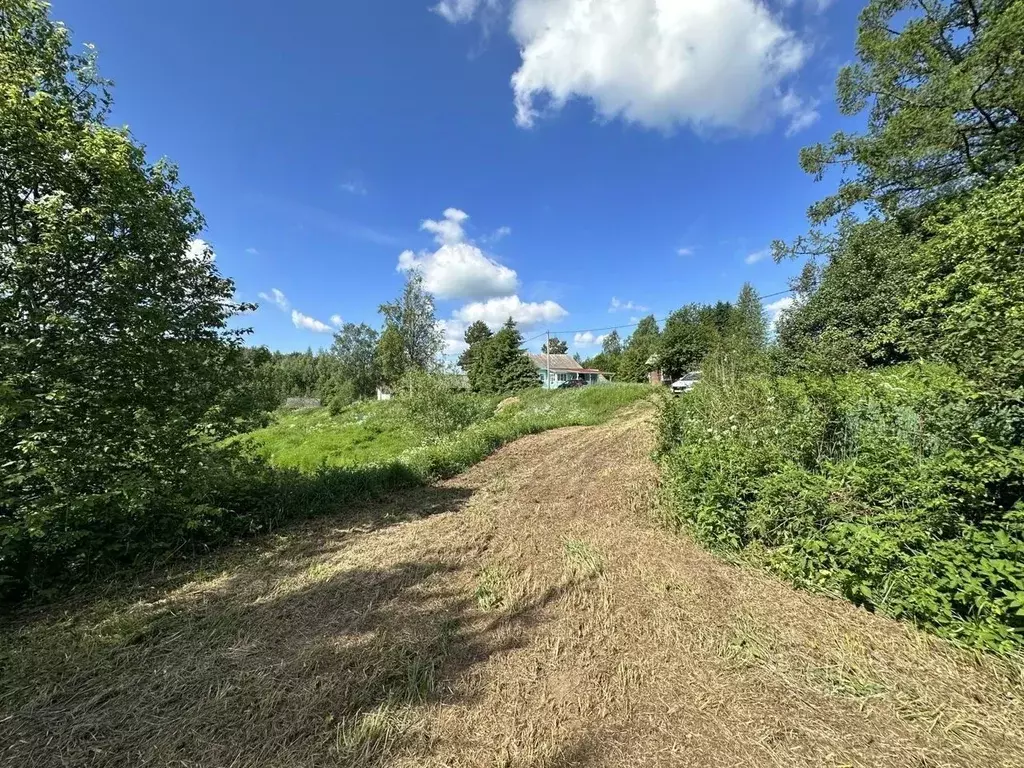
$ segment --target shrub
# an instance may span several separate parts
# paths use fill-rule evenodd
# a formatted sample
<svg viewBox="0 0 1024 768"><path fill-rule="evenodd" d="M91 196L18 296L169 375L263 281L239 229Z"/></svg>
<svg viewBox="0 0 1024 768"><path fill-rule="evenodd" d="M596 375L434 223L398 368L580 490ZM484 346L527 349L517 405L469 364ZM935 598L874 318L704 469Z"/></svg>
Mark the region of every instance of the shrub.
<svg viewBox="0 0 1024 768"><path fill-rule="evenodd" d="M683 526L712 548L741 550L798 583L836 591L860 605L926 625L943 635L1002 650L1021 643L1024 623L1024 451L1012 442L1012 423L992 410L984 397L947 367L914 364L832 378L709 377L691 394L663 406L661 445L670 525Z"/></svg>
<svg viewBox="0 0 1024 768"><path fill-rule="evenodd" d="M325 404L328 408L331 415L338 415L356 400L357 396L356 388L352 381L348 380L339 380L331 383L326 393Z"/></svg>
<svg viewBox="0 0 1024 768"><path fill-rule="evenodd" d="M433 438L439 438L461 430L480 418L483 414L482 399L473 396L460 385L458 379L453 375L412 370L406 373L400 381L397 391L397 399L408 419L422 432Z"/></svg>

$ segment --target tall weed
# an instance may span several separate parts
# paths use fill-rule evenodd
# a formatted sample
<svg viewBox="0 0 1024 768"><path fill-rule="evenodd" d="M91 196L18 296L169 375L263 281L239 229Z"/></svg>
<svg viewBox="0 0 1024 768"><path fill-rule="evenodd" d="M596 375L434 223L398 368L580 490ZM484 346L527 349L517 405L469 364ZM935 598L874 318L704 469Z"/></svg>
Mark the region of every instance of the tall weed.
<svg viewBox="0 0 1024 768"><path fill-rule="evenodd" d="M798 583L838 592L860 605L911 620L968 643L1003 650L1020 646L1024 636L1024 452L1012 442L1013 423L994 414L983 397L947 367L916 364L834 377L774 378L767 375L711 375L692 393L664 406L661 421L661 452L668 503L668 523L685 528L711 548L741 550Z"/></svg>

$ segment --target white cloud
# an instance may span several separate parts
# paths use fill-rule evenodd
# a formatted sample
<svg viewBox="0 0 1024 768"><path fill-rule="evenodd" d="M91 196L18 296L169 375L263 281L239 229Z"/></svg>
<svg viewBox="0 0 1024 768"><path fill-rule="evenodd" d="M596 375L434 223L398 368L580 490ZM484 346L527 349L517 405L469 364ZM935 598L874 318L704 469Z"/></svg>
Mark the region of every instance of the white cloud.
<svg viewBox="0 0 1024 768"><path fill-rule="evenodd" d="M468 348L468 344L464 341L464 336L466 329L466 324L457 320L451 319L438 321L438 325L442 332L444 341L444 348L443 353L446 355L459 355Z"/></svg>
<svg viewBox="0 0 1024 768"><path fill-rule="evenodd" d="M631 311L644 312L648 311L648 307L636 304L632 300L624 302L613 296L608 311L613 313L619 311Z"/></svg>
<svg viewBox="0 0 1024 768"><path fill-rule="evenodd" d="M331 325L339 329L344 323L342 316L338 314L335 314L330 317L330 321Z"/></svg>
<svg viewBox="0 0 1024 768"><path fill-rule="evenodd" d="M259 292L258 297L274 304L282 311L287 312L290 307L289 301L283 292L276 288L273 288L270 295L264 292Z"/></svg>
<svg viewBox="0 0 1024 768"><path fill-rule="evenodd" d="M501 226L491 234L480 238L483 243L493 244L498 242L511 234L512 231L510 227L506 226Z"/></svg>
<svg viewBox="0 0 1024 768"><path fill-rule="evenodd" d="M555 111L574 98L589 99L602 119L618 118L646 126L666 129L679 125L758 130L780 117L794 119L803 108L784 86L807 61L811 48L760 0L514 0L511 16L511 33L520 47L521 65L512 77L517 124L531 127L543 111ZM461 0L449 4L452 15L467 21L479 4Z"/></svg>
<svg viewBox="0 0 1024 768"><path fill-rule="evenodd" d="M204 240L196 238L189 241L185 256L192 261L215 261L215 255L208 243Z"/></svg>
<svg viewBox="0 0 1024 768"><path fill-rule="evenodd" d="M366 196L368 192L367 188L360 181L351 180L341 183L340 188L347 193L360 196Z"/></svg>
<svg viewBox="0 0 1024 768"><path fill-rule="evenodd" d="M602 335L596 336L590 331L580 333L576 333L574 337L574 345L581 347L592 347L602 345L607 336L608 335Z"/></svg>
<svg viewBox="0 0 1024 768"><path fill-rule="evenodd" d="M246 253L250 255L258 255L259 251L254 247L249 247L245 249L245 253Z"/></svg>
<svg viewBox="0 0 1024 768"><path fill-rule="evenodd" d="M765 310L768 312L771 326L774 328L777 324L783 312L791 308L796 303L794 297L784 297L772 302L764 305Z"/></svg>
<svg viewBox="0 0 1024 768"><path fill-rule="evenodd" d="M746 264L751 265L761 261L771 255L771 248L764 248L747 255L744 260Z"/></svg>
<svg viewBox="0 0 1024 768"><path fill-rule="evenodd" d="M783 96L780 102L782 113L789 118L789 123L785 131L785 136L790 137L814 124L821 117L816 108L818 104L817 100L806 101L789 89Z"/></svg>
<svg viewBox="0 0 1024 768"><path fill-rule="evenodd" d="M331 326L304 314L296 310L292 310L291 315L293 325L297 328L301 328L320 333L329 333L334 331Z"/></svg>
<svg viewBox="0 0 1024 768"><path fill-rule="evenodd" d="M440 247L435 252L423 251L418 254L408 249L401 253L398 260L398 272L419 271L423 276L426 290L441 298L483 299L514 294L518 287L518 273L488 256L476 245L468 241L463 224L470 216L457 208L448 208L440 221L428 219L422 222L421 229L433 233Z"/></svg>
<svg viewBox="0 0 1024 768"><path fill-rule="evenodd" d="M468 304L452 313L455 319L467 324L481 320L493 329L497 329L511 317L521 326L534 326L541 323L559 321L569 314L566 310L554 301L534 302L522 302L517 295L498 298L493 298L484 302L476 302Z"/></svg>
<svg viewBox="0 0 1024 768"><path fill-rule="evenodd" d="M456 24L470 21L476 15L478 8L497 5L498 0L440 0L437 5L430 9L441 16L450 23Z"/></svg>
<svg viewBox="0 0 1024 768"><path fill-rule="evenodd" d="M462 243L466 238L462 224L470 217L464 211L454 208L449 208L444 211L442 220L438 221L427 219L421 223L421 229L433 233L439 245Z"/></svg>
<svg viewBox="0 0 1024 768"><path fill-rule="evenodd" d="M694 247L680 247L677 251L678 256L691 256L694 252Z"/></svg>
<svg viewBox="0 0 1024 768"><path fill-rule="evenodd" d="M290 309L292 322L295 327L321 333L327 333L335 331L332 326L339 327L342 323L342 317L336 314L331 317L331 325L324 323L297 310L292 309L289 301L283 292L274 287L269 294L261 292L257 295L262 299L273 304L281 311L287 313Z"/></svg>
<svg viewBox="0 0 1024 768"><path fill-rule="evenodd" d="M425 289L441 298L486 298L496 296L506 296L514 293L518 286L517 272L488 257L476 246L468 243L444 245L433 253L423 252L418 255L408 250L399 255L398 271L418 270L423 276Z"/></svg>

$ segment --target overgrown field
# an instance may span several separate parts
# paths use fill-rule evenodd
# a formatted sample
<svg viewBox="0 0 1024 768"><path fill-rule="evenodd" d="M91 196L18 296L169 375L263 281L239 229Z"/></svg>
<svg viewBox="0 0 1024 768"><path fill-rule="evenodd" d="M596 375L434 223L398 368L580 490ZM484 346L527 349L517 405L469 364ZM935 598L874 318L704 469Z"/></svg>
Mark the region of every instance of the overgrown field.
<svg viewBox="0 0 1024 768"><path fill-rule="evenodd" d="M914 621L945 636L970 644L1008 652L1021 650L1024 609L1024 449L1014 443L1013 411L994 409L985 397L949 368L925 363L836 376L773 377L766 375L734 376L714 369L698 389L663 408L661 448L669 523L688 530L712 549L736 551L800 584L838 593L864 607Z"/></svg>

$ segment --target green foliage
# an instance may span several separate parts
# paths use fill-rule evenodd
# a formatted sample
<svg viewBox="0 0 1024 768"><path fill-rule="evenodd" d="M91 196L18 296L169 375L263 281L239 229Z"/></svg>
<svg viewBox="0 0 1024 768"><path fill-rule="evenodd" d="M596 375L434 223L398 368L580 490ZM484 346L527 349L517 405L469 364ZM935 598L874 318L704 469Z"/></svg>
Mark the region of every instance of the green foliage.
<svg viewBox="0 0 1024 768"><path fill-rule="evenodd" d="M492 333L486 324L479 320L471 324L464 333L464 340L468 346L458 359L458 366L469 375L472 370L474 361L482 348L481 344L487 341L492 337Z"/></svg>
<svg viewBox="0 0 1024 768"><path fill-rule="evenodd" d="M378 333L366 324L345 323L335 335L331 353L337 360L335 377L347 383L352 391L353 399L367 397L374 394L379 377L376 357L378 341Z"/></svg>
<svg viewBox="0 0 1024 768"><path fill-rule="evenodd" d="M48 20L47 6L34 0L6 0L0 15L0 347L0 594L22 591L59 573L81 573L134 551L141 539L155 540L192 525L207 503L194 476L202 474L210 443L259 422L266 397L266 378L255 374L259 361L240 347L246 331L230 329L229 323L245 306L234 303L234 283L218 274L210 248L197 239L204 222L173 166L163 161L151 165L127 131L104 125L109 95L91 57L69 53L70 31Z"/></svg>
<svg viewBox="0 0 1024 768"><path fill-rule="evenodd" d="M381 381L389 386L395 386L410 367L406 353L401 331L397 326L387 323L379 338L376 354L376 359Z"/></svg>
<svg viewBox="0 0 1024 768"><path fill-rule="evenodd" d="M479 350L474 356L472 367L468 373L471 385L475 391L490 394L511 394L540 385L538 371L529 357L521 348L522 338L511 316L502 329L489 339L477 343Z"/></svg>
<svg viewBox="0 0 1024 768"><path fill-rule="evenodd" d="M612 358L616 358L621 355L623 350L621 340L618 331L614 329L607 334L602 342L602 354Z"/></svg>
<svg viewBox="0 0 1024 768"><path fill-rule="evenodd" d="M731 332L740 336L745 344L755 350L764 350L768 343L768 321L761 299L752 285L748 282L743 284L734 307Z"/></svg>
<svg viewBox="0 0 1024 768"><path fill-rule="evenodd" d="M950 369L928 365L909 365L833 378L773 378L765 375L736 376L723 369L707 371L700 387L663 407L661 446L670 522L690 529L698 539L715 548L738 549L798 583L833 590L863 606L924 624L943 635L1005 651L1024 641L1024 451L1012 440L1013 424L989 408L983 396Z"/></svg>
<svg viewBox="0 0 1024 768"><path fill-rule="evenodd" d="M568 354L568 343L556 337L550 337L550 344L546 341L541 348L541 354L545 354L550 350L551 354Z"/></svg>
<svg viewBox="0 0 1024 768"><path fill-rule="evenodd" d="M627 343L620 360L617 375L618 380L627 383L639 383L646 382L648 374L653 368L652 361L657 351L659 336L659 330L655 317L651 315L642 319L635 329Z"/></svg>
<svg viewBox="0 0 1024 768"><path fill-rule="evenodd" d="M408 421L423 433L433 438L439 438L457 432L482 417L486 411L490 411L491 404L478 396L470 394L460 382L460 378L453 375L412 370L403 377L398 387L397 398Z"/></svg>
<svg viewBox="0 0 1024 768"><path fill-rule="evenodd" d="M797 309L783 315L778 328L778 340L782 357L790 368L824 372L840 372L851 368L895 363L907 360L901 331L894 323L901 303L907 296L907 283L912 273L911 264L918 237L907 233L894 221L870 219L862 223L846 222L838 229L835 247L829 254L827 264L820 268L808 263L797 286Z"/></svg>
<svg viewBox="0 0 1024 768"><path fill-rule="evenodd" d="M325 392L338 377L339 362L336 356L323 351L315 352L310 349L301 353L272 352L272 362L271 373L279 404L288 398L295 397L325 398Z"/></svg>
<svg viewBox="0 0 1024 768"><path fill-rule="evenodd" d="M359 398L355 385L352 380L338 377L330 381L323 392L322 404L326 405L332 415L338 415Z"/></svg>
<svg viewBox="0 0 1024 768"><path fill-rule="evenodd" d="M966 199L946 205L923 224L923 245L912 254L912 278L905 290L901 323L909 351L915 356L947 362L984 387L1003 392L1006 399L1019 403L1024 395L1024 173L1020 168L1000 184L978 190Z"/></svg>
<svg viewBox="0 0 1024 768"><path fill-rule="evenodd" d="M658 344L657 353L658 363L662 371L674 379L700 367L702 360L721 340L716 309L710 306L694 304L690 304L670 314L667 319Z"/></svg>
<svg viewBox="0 0 1024 768"><path fill-rule="evenodd" d="M438 325L433 296L423 288L423 276L414 270L408 276L401 296L393 302L380 305L379 311L385 320L385 334L389 335L386 346L382 350L389 358L380 362L390 385L396 383L406 368L429 370L434 367L443 347L443 334ZM400 363L396 349L401 346L402 357Z"/></svg>
<svg viewBox="0 0 1024 768"><path fill-rule="evenodd" d="M837 79L837 103L843 115L854 115L869 109L868 130L862 135L839 133L826 145L809 146L801 154L802 167L819 178L831 166L855 170L835 194L811 207L811 221L817 224L866 201L885 214L921 205L1002 176L1024 160L1024 128L1019 120L1024 111L1024 52L1019 43L1024 34L1024 4L1017 0L871 0L861 14L857 40L857 62L843 67Z"/></svg>

